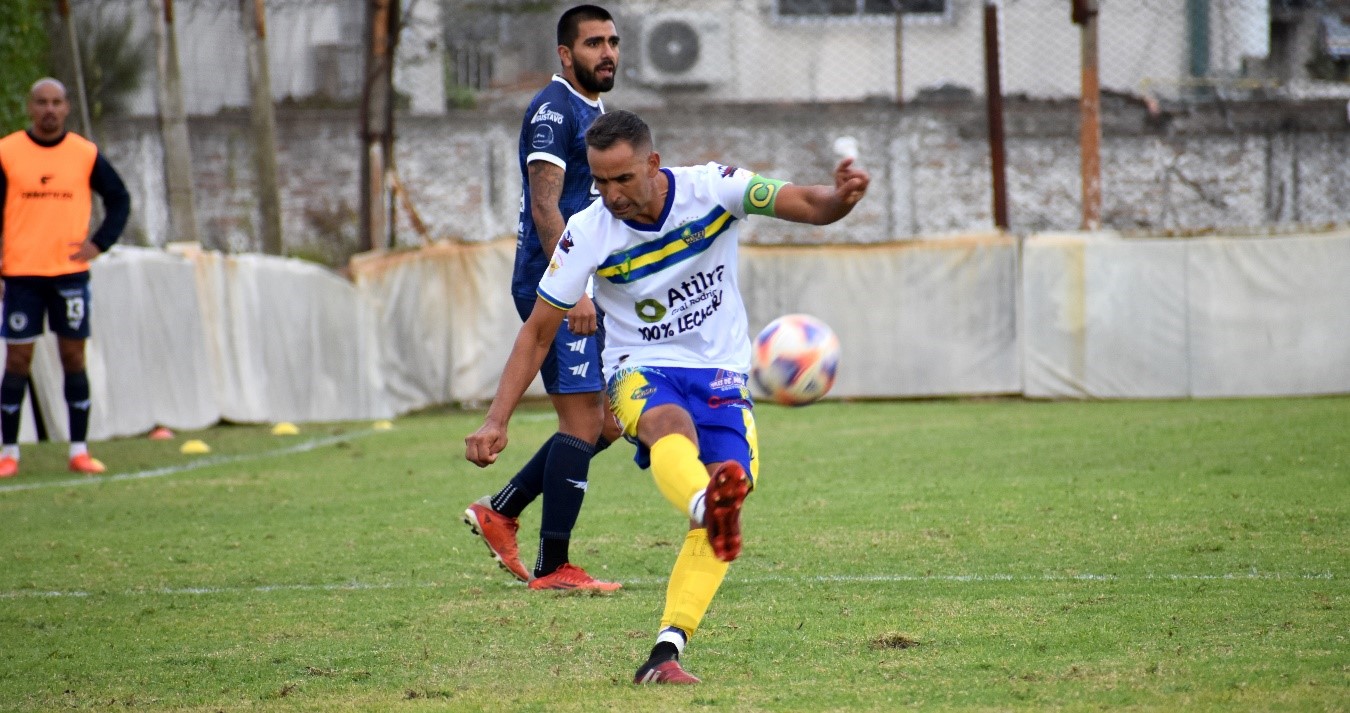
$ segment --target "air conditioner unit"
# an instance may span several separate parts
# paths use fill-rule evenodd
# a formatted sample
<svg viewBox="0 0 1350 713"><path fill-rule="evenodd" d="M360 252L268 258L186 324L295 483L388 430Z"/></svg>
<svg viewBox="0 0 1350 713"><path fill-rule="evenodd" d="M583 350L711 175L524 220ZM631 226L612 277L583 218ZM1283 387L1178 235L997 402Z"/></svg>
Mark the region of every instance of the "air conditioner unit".
<svg viewBox="0 0 1350 713"><path fill-rule="evenodd" d="M729 51L726 27L722 22L708 14L688 12L660 12L642 18L640 33L639 81L650 86L696 86L713 84L726 79L729 66Z"/></svg>

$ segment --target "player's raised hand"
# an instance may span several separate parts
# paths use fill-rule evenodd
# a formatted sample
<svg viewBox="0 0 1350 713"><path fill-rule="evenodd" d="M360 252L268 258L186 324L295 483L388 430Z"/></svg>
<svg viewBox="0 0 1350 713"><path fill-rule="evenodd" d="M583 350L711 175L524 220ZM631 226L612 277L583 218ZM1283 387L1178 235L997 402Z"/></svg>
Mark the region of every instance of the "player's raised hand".
<svg viewBox="0 0 1350 713"><path fill-rule="evenodd" d="M506 448L508 439L506 429L489 422L485 422L478 430L466 437L466 459L482 468L495 463L498 454Z"/></svg>
<svg viewBox="0 0 1350 713"><path fill-rule="evenodd" d="M845 157L839 161L834 171L834 177L836 198L845 205L850 207L857 203L865 194L870 182L870 176L867 171L856 165L854 157Z"/></svg>

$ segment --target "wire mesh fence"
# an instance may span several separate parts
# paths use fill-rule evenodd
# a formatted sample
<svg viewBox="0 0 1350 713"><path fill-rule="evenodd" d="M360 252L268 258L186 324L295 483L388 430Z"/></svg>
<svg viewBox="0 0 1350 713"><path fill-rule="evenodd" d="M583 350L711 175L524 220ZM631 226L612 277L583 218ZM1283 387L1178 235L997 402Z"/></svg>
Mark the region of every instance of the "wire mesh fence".
<svg viewBox="0 0 1350 713"><path fill-rule="evenodd" d="M1350 0L685 0L612 0L606 3L623 39L619 83L606 98L608 106L680 113L745 105L808 108L822 106L893 110L892 145L918 124L905 118L919 115L941 124L943 115L922 113L933 106L984 107L988 84L986 51L995 46L1002 97L1023 107L1073 107L1083 87L1083 26L1074 22L1074 6L1096 8L1097 78L1103 95L1143 112L1148 141L1112 145L1118 128L1107 122L1103 149L1104 228L1186 230L1218 226L1342 222L1350 220L1346 121L1320 123L1268 141L1291 143L1306 160L1319 153L1332 168L1314 170L1293 210L1267 195L1262 209L1234 212L1225 191L1275 191L1242 185L1238 173L1283 171L1270 160L1284 149L1257 146L1260 132L1238 136L1220 121L1213 137L1200 130L1179 141L1171 118L1196 112L1297 113L1303 101L1350 101ZM348 121L359 111L368 81L369 4L350 0L70 0L84 71L83 90L94 123L158 114L156 79L163 59L153 40L157 17L171 7L187 114L202 117L243 111L250 104L247 14L263 8L272 99L280 109L327 111ZM404 117L483 117L478 139L512 143L517 113L559 67L553 33L557 17L571 2L504 0L396 0L399 10L394 76L395 104ZM1023 111L1008 138L1015 230L1076 229L1076 210L1045 209L1054 202L1031 189L1043 177L1036 157L1048 145L1072 153L1081 141L1077 121L1038 120L1045 112ZM1213 161L1217 154L1241 167L1193 192L1215 210L1151 214L1150 197L1188 179L1180 166ZM55 72L73 79L71 48L56 20L51 33ZM1121 162L1139 161L1141 152L1160 167L1141 178L1112 180ZM334 153L361 151L351 132L344 129L330 144ZM1217 151L1214 144L1225 129L1238 151ZM284 155L283 173L314 156ZM424 203L417 207L434 223L437 205ZM982 205L970 227L989 225ZM289 213L314 212L311 205L287 205ZM1061 191L1071 203L1076 189L1067 179ZM998 21L991 39L987 22L991 6ZM402 147L415 156L437 146ZM510 160L491 170L510 173ZM227 244L247 248L247 236Z"/></svg>

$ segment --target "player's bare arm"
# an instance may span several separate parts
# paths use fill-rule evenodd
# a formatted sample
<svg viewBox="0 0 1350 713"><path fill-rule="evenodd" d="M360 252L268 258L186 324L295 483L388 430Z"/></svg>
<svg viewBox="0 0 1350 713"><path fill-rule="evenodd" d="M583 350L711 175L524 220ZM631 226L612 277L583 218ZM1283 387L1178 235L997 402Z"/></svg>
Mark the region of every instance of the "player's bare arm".
<svg viewBox="0 0 1350 713"><path fill-rule="evenodd" d="M538 373L564 315L563 311L541 300L537 300L531 315L520 329L498 385L496 393L482 426L466 438L465 458L482 468L492 464L507 445L507 428L510 418L530 384Z"/></svg>
<svg viewBox="0 0 1350 713"><path fill-rule="evenodd" d="M559 206L565 175L564 169L550 162L537 160L529 163L527 168L530 186L531 201L530 210L545 254L551 258L565 226ZM598 327L598 317L593 303L589 297L583 297L567 315L569 330L580 336L587 336L596 332Z"/></svg>
<svg viewBox="0 0 1350 713"><path fill-rule="evenodd" d="M537 160L529 163L527 169L531 197L530 208L536 229L545 254L551 257L565 226L565 222L559 207L564 182L565 172L563 168L547 161Z"/></svg>
<svg viewBox="0 0 1350 713"><path fill-rule="evenodd" d="M865 194L870 182L870 176L866 171L854 165L853 158L845 158L839 162L834 171L834 185L800 186L793 184L782 185L775 199L774 212L775 217L795 222L823 225L835 222L847 215Z"/></svg>

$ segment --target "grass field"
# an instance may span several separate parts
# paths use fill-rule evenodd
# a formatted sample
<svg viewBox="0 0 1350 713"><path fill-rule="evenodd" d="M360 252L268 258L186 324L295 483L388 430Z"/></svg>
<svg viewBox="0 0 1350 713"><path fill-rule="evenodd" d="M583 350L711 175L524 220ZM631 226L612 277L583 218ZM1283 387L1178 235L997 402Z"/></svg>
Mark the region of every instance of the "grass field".
<svg viewBox="0 0 1350 713"><path fill-rule="evenodd" d="M621 445L597 457L573 548L574 562L626 586L610 597L531 592L499 570L458 519L465 504L496 489L551 431L548 411L519 413L502 463L482 472L462 460L462 440L480 414L445 412L404 417L385 433L364 424L310 425L297 437L272 437L264 427L225 426L161 442L135 438L96 445L114 475L83 479L64 474L64 443L26 447L21 477L0 482L0 515L7 541L0 564L0 710L624 711L717 710L1347 710L1350 702L1350 397L1313 399L1074 403L932 401L759 408L763 458L760 487L746 504L746 546L685 657L686 667L706 682L694 688L637 688L629 681L654 639L668 572L685 526ZM181 456L176 447L189 436L211 443L211 456ZM523 552L533 558L538 505L523 520Z"/></svg>

